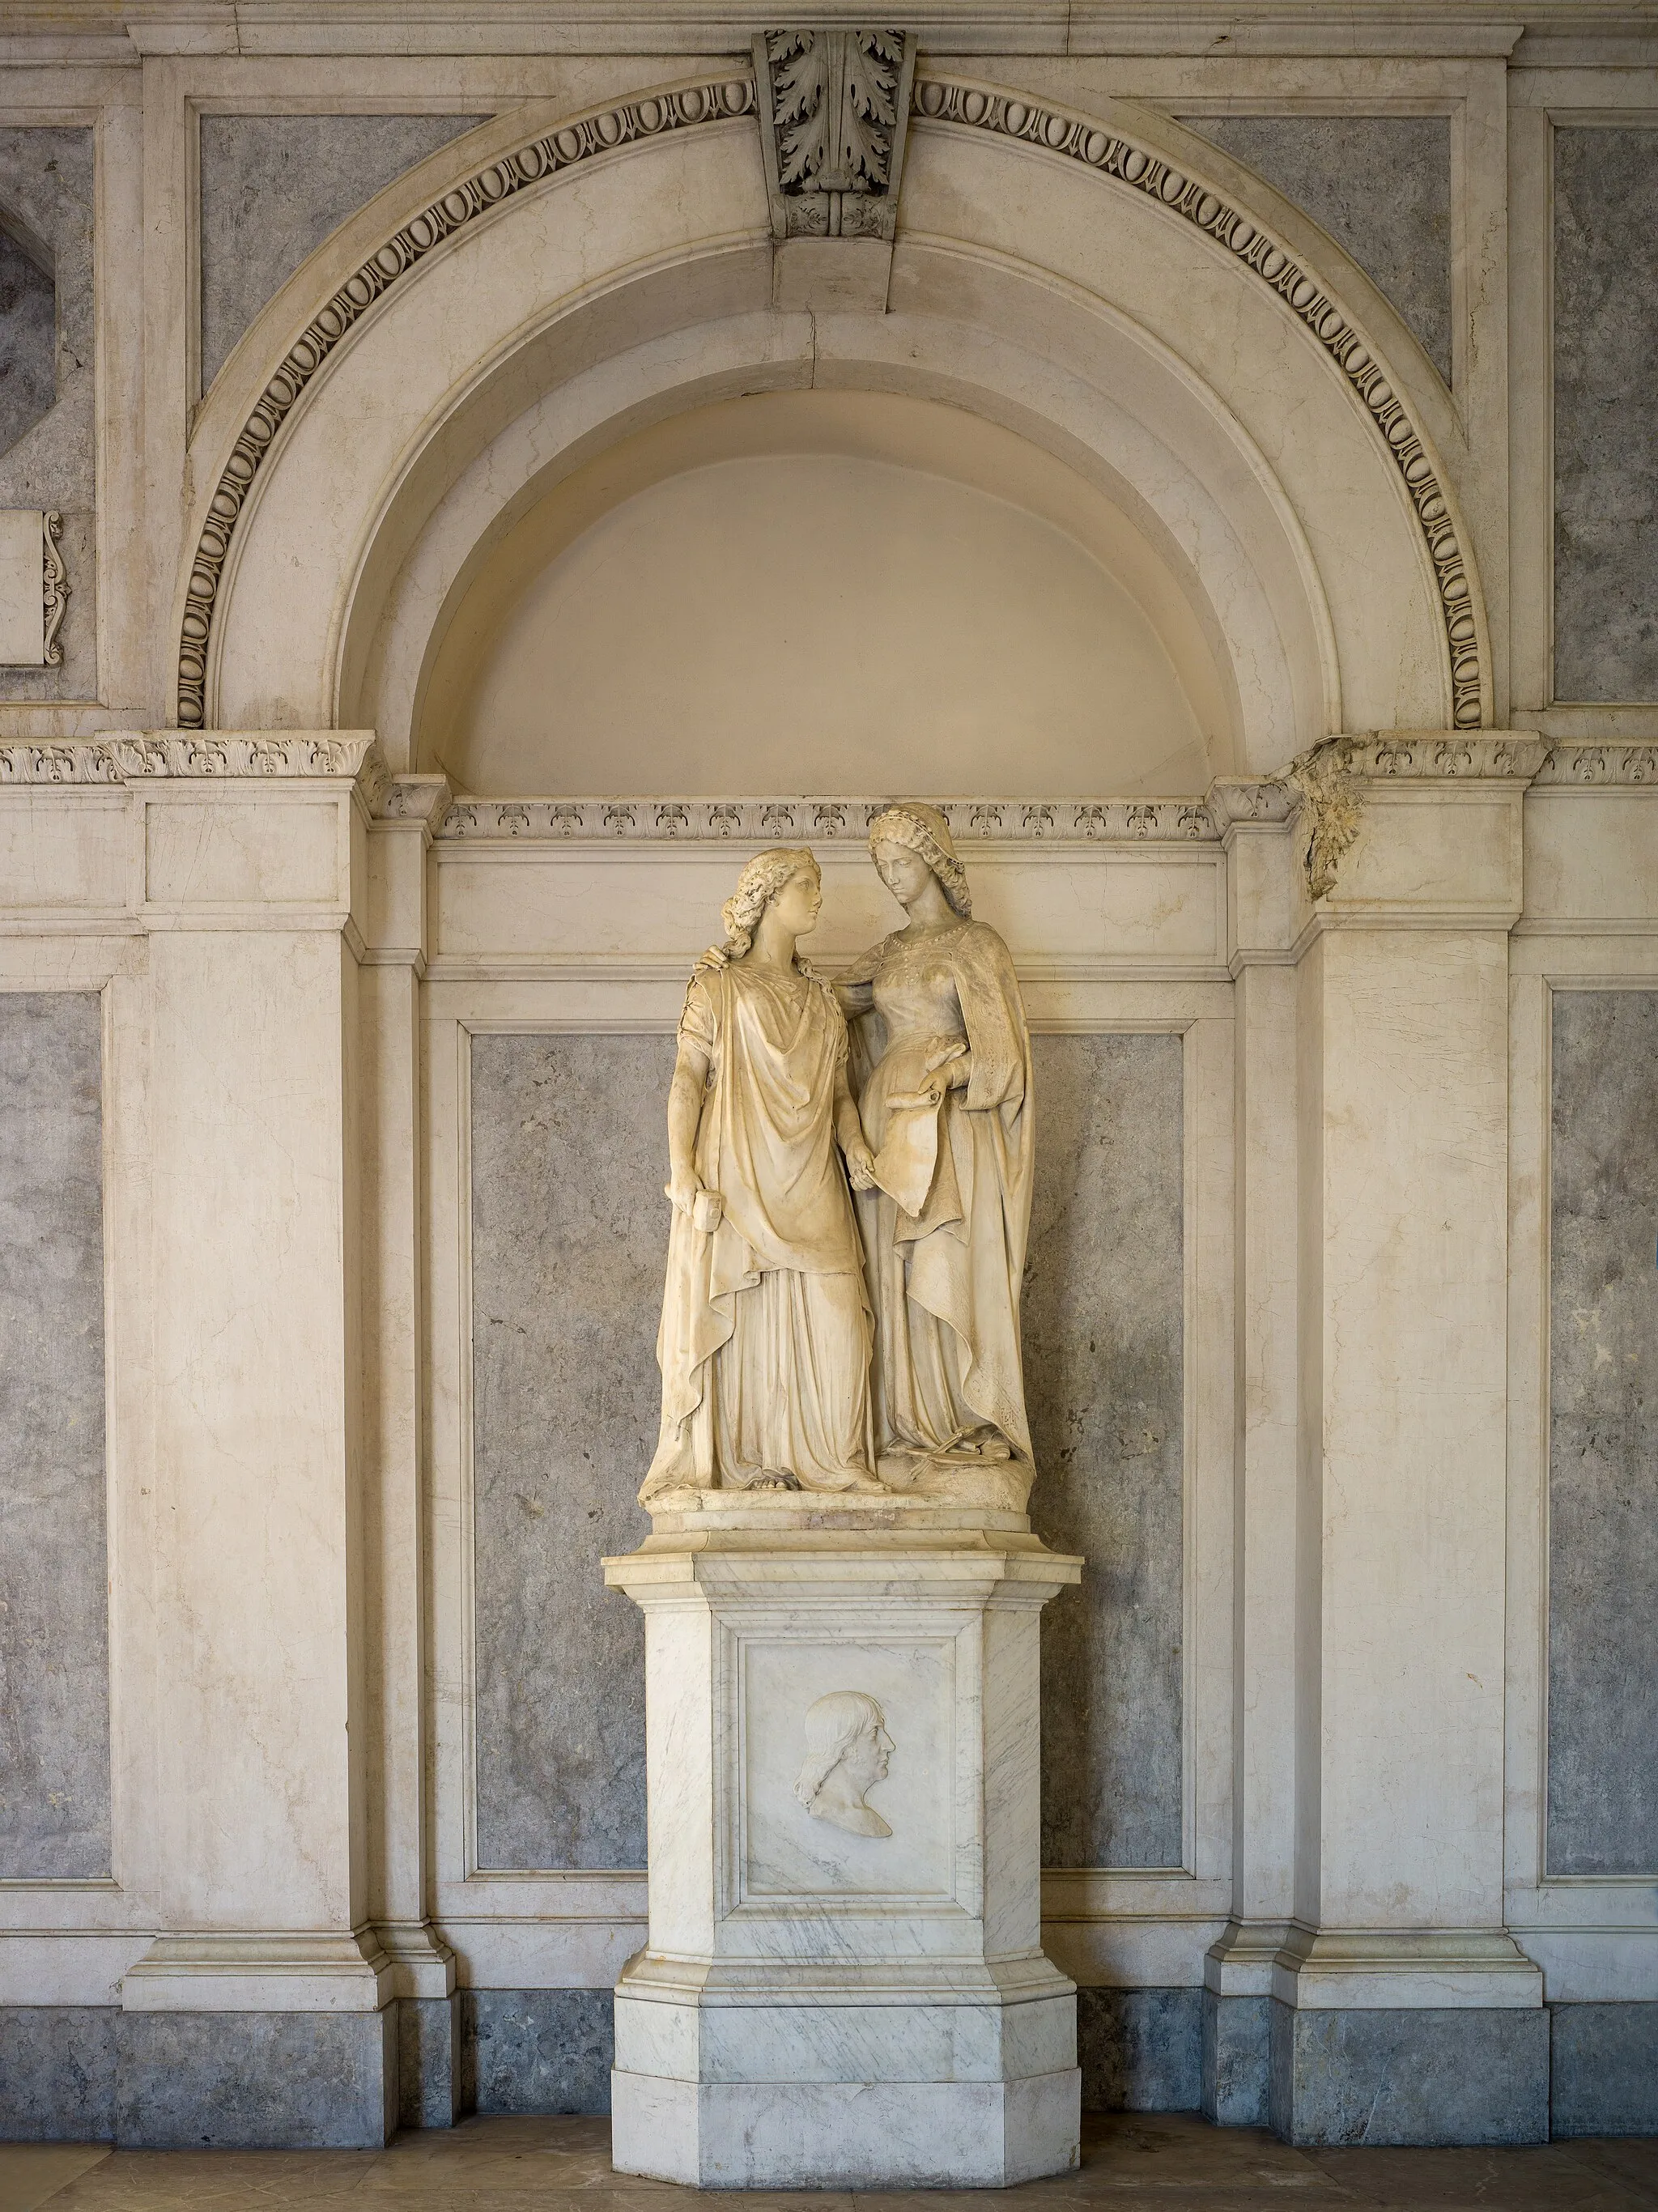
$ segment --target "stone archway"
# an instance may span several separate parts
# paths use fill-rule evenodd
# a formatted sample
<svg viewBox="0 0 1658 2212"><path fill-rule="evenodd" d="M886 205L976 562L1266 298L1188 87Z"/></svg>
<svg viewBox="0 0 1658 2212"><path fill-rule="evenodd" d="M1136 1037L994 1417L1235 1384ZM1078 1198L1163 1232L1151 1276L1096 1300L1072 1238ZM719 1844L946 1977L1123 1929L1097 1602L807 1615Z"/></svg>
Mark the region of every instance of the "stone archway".
<svg viewBox="0 0 1658 2212"><path fill-rule="evenodd" d="M771 246L749 81L736 76L667 90L526 136L503 118L501 154L410 215L337 285L255 398L200 504L195 556L178 590L179 720L187 726L384 726L393 760L411 767L420 697L446 620L490 550L548 486L645 424L738 392L826 384L938 398L1016 430L1094 481L1150 534L1212 647L1234 707L1234 764L1261 770L1338 728L1473 726L1491 716L1483 616L1443 471L1372 344L1333 295L1246 213L1121 134L1000 93L922 77L888 313L787 313L771 306ZM253 335L272 339L290 293ZM207 429L222 436L235 386Z"/></svg>

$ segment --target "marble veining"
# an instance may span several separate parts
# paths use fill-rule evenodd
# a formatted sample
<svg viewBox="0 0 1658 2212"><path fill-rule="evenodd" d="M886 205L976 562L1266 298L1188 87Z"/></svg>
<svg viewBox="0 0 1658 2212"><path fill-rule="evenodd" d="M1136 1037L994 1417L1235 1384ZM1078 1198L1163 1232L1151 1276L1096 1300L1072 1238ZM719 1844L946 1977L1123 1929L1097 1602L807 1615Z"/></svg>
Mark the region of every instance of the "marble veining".
<svg viewBox="0 0 1658 2212"><path fill-rule="evenodd" d="M58 665L0 670L0 697L15 702L92 699L98 696L95 375L97 329L94 295L94 131L86 127L11 125L0 128L0 204L29 245L4 238L7 264L0 272L0 505L58 512L63 516L58 549L74 591L60 636L64 657Z"/></svg>
<svg viewBox="0 0 1658 2212"><path fill-rule="evenodd" d="M1547 1868L1555 1875L1658 1875L1658 1655L1651 1629L1658 1611L1658 991L1558 991L1553 1000L1551 1219Z"/></svg>
<svg viewBox="0 0 1658 2212"><path fill-rule="evenodd" d="M1658 170L1652 131L1637 128L1562 127L1554 131L1553 372L1554 532L1554 697L1566 701L1619 702L1658 700Z"/></svg>
<svg viewBox="0 0 1658 2212"><path fill-rule="evenodd" d="M477 1794L478 1863L496 1868L641 1868L645 1862L643 1634L635 1608L604 1588L599 1558L635 1546L649 1526L633 1500L656 1430L655 1310L667 1213L659 1102L673 1063L671 1038L585 1035L478 1035L472 1040L471 1140Z"/></svg>
<svg viewBox="0 0 1658 2212"><path fill-rule="evenodd" d="M1030 1253L1026 1273L1024 1346L1038 1480L1030 1502L1033 1523L1056 1549L1083 1553L1089 1564L1080 1587L1062 1591L1045 1614L1042 1632L1043 1864L1055 1867L1179 1865L1181 1850L1182 1468L1182 1042L1177 1035L1044 1036L1033 1039L1038 1136Z"/></svg>
<svg viewBox="0 0 1658 2212"><path fill-rule="evenodd" d="M0 994L0 1877L90 1878L109 1872L111 1845L109 1709L105 1506L105 1354L101 1176L100 1000L95 993Z"/></svg>
<svg viewBox="0 0 1658 2212"><path fill-rule="evenodd" d="M200 122L201 234L201 380L205 391L248 325L309 253L370 198L446 143L486 118L479 114L208 114Z"/></svg>
<svg viewBox="0 0 1658 2212"><path fill-rule="evenodd" d="M1254 169L1310 216L1352 257L1402 315L1448 385L1452 378L1451 202L1450 124L1445 116L1277 115L1181 116L1181 120Z"/></svg>

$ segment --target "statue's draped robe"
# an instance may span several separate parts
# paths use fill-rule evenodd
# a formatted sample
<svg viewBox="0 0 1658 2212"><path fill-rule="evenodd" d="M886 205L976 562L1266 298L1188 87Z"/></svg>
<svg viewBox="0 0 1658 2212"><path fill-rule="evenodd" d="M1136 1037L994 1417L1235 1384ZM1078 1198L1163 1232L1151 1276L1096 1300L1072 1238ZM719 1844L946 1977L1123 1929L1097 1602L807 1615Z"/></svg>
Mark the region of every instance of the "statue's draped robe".
<svg viewBox="0 0 1658 2212"><path fill-rule="evenodd" d="M710 1234L675 1209L658 1350L664 1385L660 1441L641 1496L681 1487L748 1487L765 1475L791 1475L803 1488L835 1490L872 1480L869 1379L871 1334L856 1222L833 1127L836 1077L848 1051L845 1022L830 989L812 979L742 962L699 967L690 983L678 1033L707 1052L710 1063L694 1159L701 1183L724 1199L723 1218Z"/></svg>
<svg viewBox="0 0 1658 2212"><path fill-rule="evenodd" d="M1031 1205L1033 1115L1029 1035L1018 985L1005 945L990 927L967 921L908 939L896 933L865 954L841 980L873 985L873 1009L857 1021L853 1059L865 1132L889 1186L858 1195L876 1329L874 1407L878 1454L942 1454L996 1433L1016 1458L1029 1466L1032 1456L1023 1386L1019 1307ZM947 1090L931 1115L888 1101L948 1080L947 1066L929 1079L922 1070L930 1045L963 1033L973 1056L968 1085Z"/></svg>

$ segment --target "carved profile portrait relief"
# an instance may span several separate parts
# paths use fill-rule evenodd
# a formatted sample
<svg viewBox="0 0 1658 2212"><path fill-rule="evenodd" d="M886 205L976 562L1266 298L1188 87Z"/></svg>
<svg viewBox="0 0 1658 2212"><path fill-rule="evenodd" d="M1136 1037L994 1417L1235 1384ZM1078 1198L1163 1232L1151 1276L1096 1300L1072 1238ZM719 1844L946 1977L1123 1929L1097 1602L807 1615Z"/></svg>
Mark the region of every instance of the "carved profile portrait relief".
<svg viewBox="0 0 1658 2212"><path fill-rule="evenodd" d="M865 1802L865 1793L886 1778L894 1743L885 1729L882 1708L873 1698L859 1692L842 1691L820 1697L808 1710L805 1718L806 1754L793 1791L809 1815L853 1833L875 1838L890 1837L893 1830L885 1820Z"/></svg>

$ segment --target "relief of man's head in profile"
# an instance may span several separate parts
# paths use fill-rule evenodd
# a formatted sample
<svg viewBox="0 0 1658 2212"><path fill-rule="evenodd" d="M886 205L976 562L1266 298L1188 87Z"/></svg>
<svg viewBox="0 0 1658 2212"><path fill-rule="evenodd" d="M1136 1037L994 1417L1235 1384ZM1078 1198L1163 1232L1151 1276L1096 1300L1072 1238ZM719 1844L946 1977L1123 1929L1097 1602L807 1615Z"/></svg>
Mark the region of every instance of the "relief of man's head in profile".
<svg viewBox="0 0 1658 2212"><path fill-rule="evenodd" d="M882 1709L874 1698L862 1692L845 1691L827 1694L811 1705L805 1717L806 1755L793 1791L809 1814L856 1834L878 1838L890 1836L893 1831L881 1815L864 1802L865 1793L886 1777L894 1744L885 1729Z"/></svg>

